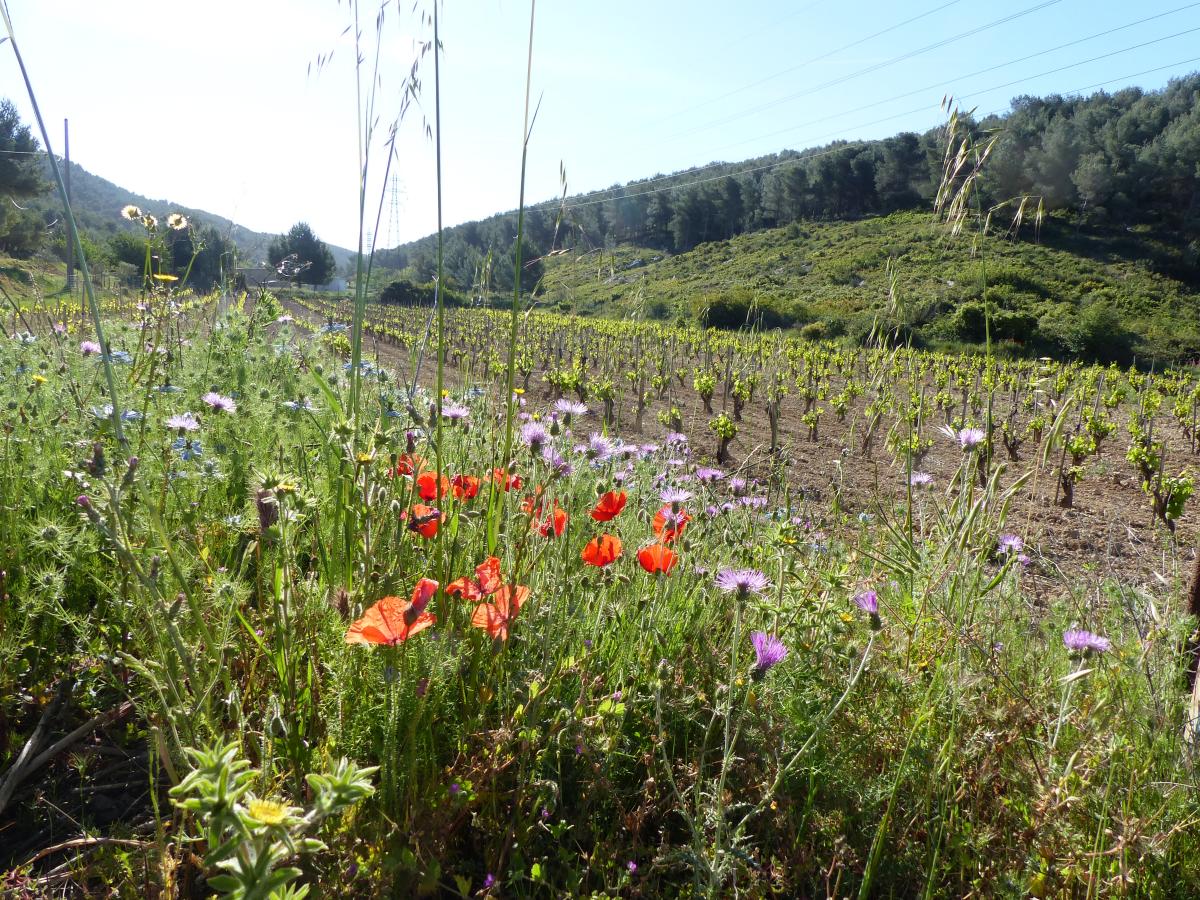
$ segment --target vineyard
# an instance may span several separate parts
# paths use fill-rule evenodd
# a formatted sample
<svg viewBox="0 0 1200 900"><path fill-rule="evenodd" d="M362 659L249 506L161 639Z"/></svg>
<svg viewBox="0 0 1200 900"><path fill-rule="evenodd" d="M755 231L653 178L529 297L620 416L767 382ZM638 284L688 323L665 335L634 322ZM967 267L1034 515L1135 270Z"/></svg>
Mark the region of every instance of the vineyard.
<svg viewBox="0 0 1200 900"><path fill-rule="evenodd" d="M1176 576L1175 547L1191 548L1196 519L1190 504L1200 437L1197 431L1200 381L1183 370L1161 374L1043 361L989 360L982 356L950 356L897 349L858 350L841 345L804 342L772 333L749 336L733 332L530 313L521 322L513 375L526 400L552 403L565 397L592 405L605 428L622 436L657 435L665 429L686 434L694 448L720 463L839 512L871 515L876 504L905 498L915 476L919 488L943 492L953 485L963 457L958 435L973 428L985 431L977 450L981 483L997 468L1002 486L1030 474L1016 496L1014 517L1045 553L1046 572L1067 583L1080 572ZM507 323L503 314L460 310L448 314L446 362L461 384L504 383L507 373ZM428 344L429 310L373 306L365 327L379 361L413 370L413 359ZM317 299L289 300L302 327L317 330L350 320L350 306Z"/></svg>

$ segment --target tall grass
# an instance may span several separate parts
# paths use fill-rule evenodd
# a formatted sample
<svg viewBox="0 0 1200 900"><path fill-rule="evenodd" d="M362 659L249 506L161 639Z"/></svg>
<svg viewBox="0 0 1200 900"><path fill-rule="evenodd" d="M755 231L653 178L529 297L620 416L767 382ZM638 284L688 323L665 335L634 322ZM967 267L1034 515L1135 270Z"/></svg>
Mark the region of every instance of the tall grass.
<svg viewBox="0 0 1200 900"><path fill-rule="evenodd" d="M70 706L83 719L132 703L131 729L103 744L151 761L140 778L171 783L154 818L157 839L127 838L147 882L287 896L299 880L354 896L815 896L1186 896L1199 877L1197 783L1180 739L1184 700L1176 679L1187 620L1145 589L1107 581L1053 597L1030 588L1033 570L1001 539L1030 473L1010 474L964 433L979 415L990 421L996 379L1027 377L1027 370L890 348L859 354L750 334L742 351L693 332L524 317L519 215L511 310L447 315L440 276L434 310L437 370L421 383L361 357L369 312L362 235L350 341L305 319L282 323L272 297L224 305L168 287L151 291L144 320L108 319L110 338L146 354L129 364L125 390L139 410L137 456L129 457L118 417L88 411L102 378L116 400L112 347L95 360L63 335L0 344L0 393L6 401L0 504L18 537L0 548L0 695L44 695L65 671L81 685ZM711 472L702 428L616 439L595 412L557 404L554 390L517 395L517 352L529 348L528 372L599 398L615 361L595 357L648 345L662 358L629 359L641 414L644 367L662 384L661 413L682 417L687 352L726 381L770 359L776 375L823 398L835 382L862 388L869 433L889 431L883 468L906 484L857 511L794 491L782 463ZM100 891L130 877L129 845L92 843L67 874L27 865L0 884ZM948 462L933 489L912 483L927 424L923 389L940 374L961 380L965 399L937 453ZM360 230L364 223L377 78L360 77ZM431 318L422 309L419 326L395 330L397 363L418 369ZM850 426L834 471L874 464L871 438ZM1047 468L1072 408L1068 382L1033 469ZM72 818L90 823L88 749L80 749ZM530 110L534 9L531 3L520 200L536 108ZM440 230L440 17L433 9L433 43ZM602 566L585 562L585 546L601 536L620 539L624 552ZM1064 632L1085 627L1112 640L1109 649L1065 646ZM54 812L29 805L19 812L29 831L62 827ZM779 422L775 462L799 445L797 422ZM439 582L424 610L402 604L425 577ZM468 337L499 321L508 332L493 348ZM609 516L596 497L621 491L628 505ZM528 587L522 608L501 610L499 597ZM1145 388L1187 394L1190 382L1162 379ZM966 401L977 374L988 397ZM495 555L498 578L475 569ZM3 860L25 864L39 847Z"/></svg>

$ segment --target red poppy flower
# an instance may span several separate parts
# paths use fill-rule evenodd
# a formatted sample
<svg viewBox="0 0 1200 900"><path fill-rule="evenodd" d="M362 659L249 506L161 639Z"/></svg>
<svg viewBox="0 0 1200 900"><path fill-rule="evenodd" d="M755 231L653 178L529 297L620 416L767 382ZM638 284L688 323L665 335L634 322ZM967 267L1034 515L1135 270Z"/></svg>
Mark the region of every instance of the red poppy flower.
<svg viewBox="0 0 1200 900"><path fill-rule="evenodd" d="M449 584L446 589L447 594L461 597L466 600L474 601L495 593L502 585L502 580L500 574L500 560L496 557L492 556L476 567L476 576L474 580L464 577L457 579Z"/></svg>
<svg viewBox="0 0 1200 900"><path fill-rule="evenodd" d="M529 587L519 586L514 590L506 584L497 591L490 602L480 603L474 611L471 624L475 627L485 629L493 639L507 640L510 626L521 607L529 597Z"/></svg>
<svg viewBox="0 0 1200 900"><path fill-rule="evenodd" d="M520 475L510 475L502 468L497 467L493 469L491 478L495 483L501 486L503 490L507 491L511 490L519 490L524 483Z"/></svg>
<svg viewBox="0 0 1200 900"><path fill-rule="evenodd" d="M423 504L413 504L408 524L409 529L415 531L425 538L433 538L437 534L443 517L440 511Z"/></svg>
<svg viewBox="0 0 1200 900"><path fill-rule="evenodd" d="M609 521L616 517L625 507L627 500L626 492L621 491L617 492L609 491L602 495L589 514L595 521L602 522Z"/></svg>
<svg viewBox="0 0 1200 900"><path fill-rule="evenodd" d="M674 513L670 505L663 505L657 512L653 521L653 531L660 541L667 543L674 541L678 536L682 534L691 518L684 509Z"/></svg>
<svg viewBox="0 0 1200 900"><path fill-rule="evenodd" d="M459 474L454 476L451 480L455 497L460 501L473 499L478 495L481 484L481 479L475 476Z"/></svg>
<svg viewBox="0 0 1200 900"><path fill-rule="evenodd" d="M437 617L425 611L427 604L438 588L438 582L424 577L415 585L411 600L407 602L396 596L386 596L365 610L362 617L350 625L345 636L346 644L379 644L393 646L404 641L435 623Z"/></svg>
<svg viewBox="0 0 1200 900"><path fill-rule="evenodd" d="M414 472L423 467L425 461L420 457L415 455L403 454L398 457L396 466L392 471L393 477L411 476Z"/></svg>
<svg viewBox="0 0 1200 900"><path fill-rule="evenodd" d="M565 529L568 519L566 511L562 509L556 499L553 504L553 511L544 515L542 503L543 488L540 484L535 490L534 496L525 498L521 503L521 510L531 517L531 528L537 530L543 537L559 537Z"/></svg>
<svg viewBox="0 0 1200 900"><path fill-rule="evenodd" d="M555 499L553 511L543 517L539 509L534 525L540 535L548 538L561 536L565 529L568 519L567 513Z"/></svg>
<svg viewBox="0 0 1200 900"><path fill-rule="evenodd" d="M586 564L599 567L606 567L622 555L622 543L617 536L606 534L602 534L586 544L581 553L581 557Z"/></svg>
<svg viewBox="0 0 1200 900"><path fill-rule="evenodd" d="M660 572L667 575L677 562L678 558L676 553L664 545L656 543L643 548L638 553L638 560L643 569L652 574Z"/></svg>
<svg viewBox="0 0 1200 900"><path fill-rule="evenodd" d="M434 471L426 471L417 476L417 485L419 496L424 500L433 500L441 498L450 490L450 480L444 475L438 476Z"/></svg>

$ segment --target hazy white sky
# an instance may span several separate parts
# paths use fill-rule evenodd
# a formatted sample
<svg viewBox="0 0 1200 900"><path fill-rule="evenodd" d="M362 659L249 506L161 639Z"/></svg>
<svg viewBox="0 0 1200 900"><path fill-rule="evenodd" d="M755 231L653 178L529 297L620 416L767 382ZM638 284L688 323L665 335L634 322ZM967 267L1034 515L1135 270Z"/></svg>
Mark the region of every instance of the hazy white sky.
<svg viewBox="0 0 1200 900"><path fill-rule="evenodd" d="M1152 89L1200 67L1200 3L1183 0L921 0L609 2L541 1L534 26L533 97L542 101L530 144L527 200L545 200L558 194L560 162L572 193L703 164L827 142L925 129L942 121L938 103L948 91L983 113L1004 110L1012 96L1138 85ZM358 232L357 110L348 0L205 0L8 0L14 29L58 153L63 119L70 118L72 158L89 170L133 191L225 215L257 231L279 232L304 219L327 241L353 248ZM529 4L515 0L450 0L441 7L444 216L448 226L517 206ZM421 127L433 119L433 57L425 57L420 101L404 122L397 169L400 198L398 227L390 224L390 200L385 202L379 247L418 237L436 229L433 147ZM417 40L432 37L408 0L385 4L378 135L395 114ZM0 44L0 96L11 96L27 122L32 113L10 47ZM361 4L364 48L374 53L377 0ZM368 228L378 202L384 156L380 139L373 158ZM332 50L332 60L319 74L308 67Z"/></svg>

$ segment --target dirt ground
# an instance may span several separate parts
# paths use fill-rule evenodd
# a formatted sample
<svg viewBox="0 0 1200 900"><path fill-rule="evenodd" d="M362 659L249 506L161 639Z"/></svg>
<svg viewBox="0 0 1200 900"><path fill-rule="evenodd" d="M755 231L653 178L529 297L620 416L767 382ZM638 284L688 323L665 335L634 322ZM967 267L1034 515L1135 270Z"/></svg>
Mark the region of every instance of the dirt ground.
<svg viewBox="0 0 1200 900"><path fill-rule="evenodd" d="M1181 596L1195 566L1197 533L1200 528L1200 498L1190 499L1173 535L1154 520L1149 497L1141 490L1139 477L1125 457L1129 439L1125 427L1130 400L1109 416L1119 427L1088 460L1084 477L1076 484L1072 509L1058 506L1057 453L1039 467L1040 448L1027 441L1012 462L997 437L993 463L1004 466L1001 483L1006 486L1027 472L1034 472L1011 505L1005 530L1022 536L1032 561L1027 582L1038 592L1093 594L1105 577L1161 595ZM905 495L905 469L885 447L886 430L892 423L885 417L867 455L862 450L866 394L855 399L841 422L825 402L816 442L809 439L801 400L793 395L783 399L779 454L769 454L770 430L763 402L758 398L745 409L724 470L762 478L782 468L790 485L816 500L827 500L836 494L843 509L851 513L870 512ZM709 416L691 385L673 395L683 414L684 431L698 456L713 458L717 439L707 430ZM919 468L934 476L931 492L951 491L963 456L957 443L931 429L934 443ZM1154 422L1155 436L1165 441L1165 467L1170 472L1200 467L1200 458L1190 453L1190 443L1165 405ZM645 411L642 430L637 429L632 401L617 405L615 433L629 440L660 441L665 432L656 415L669 404L656 398ZM364 356L384 366L408 366L407 351L370 334L364 338ZM548 406L554 395L538 370L529 381L528 403L534 408ZM447 385L461 389L469 378L460 370L447 365ZM1010 414L1012 402L1000 397L993 416L1000 422ZM293 315L317 321L318 317L293 302L286 304ZM719 381L712 409L721 411L723 386ZM425 365L421 380L433 382L433 366ZM1016 421L1022 430L1029 417L1019 411ZM841 387L836 383L830 386L831 395Z"/></svg>

